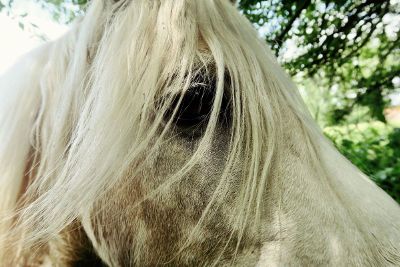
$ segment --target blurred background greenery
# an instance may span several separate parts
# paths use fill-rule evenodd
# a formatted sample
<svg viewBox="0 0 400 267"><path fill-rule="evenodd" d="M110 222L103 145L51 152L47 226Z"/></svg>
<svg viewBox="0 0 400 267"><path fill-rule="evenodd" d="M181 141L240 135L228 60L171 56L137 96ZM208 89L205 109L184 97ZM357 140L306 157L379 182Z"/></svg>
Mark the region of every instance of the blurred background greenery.
<svg viewBox="0 0 400 267"><path fill-rule="evenodd" d="M313 116L341 152L395 199L400 203L400 32L400 0L307 0L301 1L279 0L240 0L237 5L241 11L257 28L261 37L271 46L279 60L297 84ZM54 21L60 24L70 24L75 17L83 15L88 0L32 0L49 13ZM14 12L16 2L24 2L16 0L0 0L0 12L14 18L21 29L34 29L34 34L43 40L47 39L46 32L41 31L39 27L27 19L27 13Z"/></svg>

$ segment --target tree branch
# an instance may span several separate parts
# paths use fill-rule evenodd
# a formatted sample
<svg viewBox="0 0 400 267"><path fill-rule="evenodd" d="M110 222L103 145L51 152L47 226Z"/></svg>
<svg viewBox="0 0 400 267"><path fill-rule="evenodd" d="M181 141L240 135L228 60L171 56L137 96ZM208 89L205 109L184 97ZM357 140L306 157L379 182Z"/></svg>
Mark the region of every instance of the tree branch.
<svg viewBox="0 0 400 267"><path fill-rule="evenodd" d="M280 49L285 39L286 34L288 33L296 19L300 16L301 12L309 6L311 2L311 0L306 0L302 2L301 6L297 9L295 14L294 14L286 25L282 32L275 38L274 43L276 43L278 46L277 52Z"/></svg>

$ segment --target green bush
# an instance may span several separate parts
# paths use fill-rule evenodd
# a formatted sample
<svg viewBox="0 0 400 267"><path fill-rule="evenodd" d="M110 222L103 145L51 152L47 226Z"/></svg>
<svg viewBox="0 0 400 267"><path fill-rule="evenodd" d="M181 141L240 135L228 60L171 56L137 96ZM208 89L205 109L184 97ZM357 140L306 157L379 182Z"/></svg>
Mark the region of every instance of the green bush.
<svg viewBox="0 0 400 267"><path fill-rule="evenodd" d="M344 126L327 127L324 131L327 137L331 139L339 150L344 155L398 202L400 204L400 128L396 128L380 122L370 122Z"/></svg>

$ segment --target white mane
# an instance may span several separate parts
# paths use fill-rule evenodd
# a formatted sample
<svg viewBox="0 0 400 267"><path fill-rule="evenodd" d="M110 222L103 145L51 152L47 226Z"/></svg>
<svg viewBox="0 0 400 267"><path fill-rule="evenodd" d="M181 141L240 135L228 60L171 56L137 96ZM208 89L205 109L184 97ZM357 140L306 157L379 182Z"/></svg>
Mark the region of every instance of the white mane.
<svg viewBox="0 0 400 267"><path fill-rule="evenodd" d="M232 108L232 131L225 169L213 198L198 224L206 218L213 203L228 191L229 177L240 163L243 168L243 177L232 225L240 237L246 229L258 230L263 206L272 204L265 201L272 164L286 141L282 137L287 128L283 123L288 113L294 114L302 130L303 145L313 166L320 175L320 182L336 194L358 226L365 234L366 243L376 243L373 236L378 231L384 245L398 244L400 237L400 214L398 205L374 185L333 148L310 117L296 87L278 64L272 53L258 37L256 32L228 1L137 0L119 4L105 4L100 0L93 0L85 18L74 26L64 37L33 52L0 79L0 215L4 218L0 228L0 233L14 255L18 254L17 249L35 249L77 219L90 217L95 203L116 185L124 187L122 178L134 162L136 174L164 140L172 120L159 132L160 127L176 93L183 94L190 85L191 79L199 68L208 68L217 74L216 96L209 122L197 150L182 169L154 188L154 192L144 198L151 198L185 176L207 152L216 129L227 76L230 80L229 94ZM200 49L202 42L206 48ZM387 256L399 261L395 256Z"/></svg>

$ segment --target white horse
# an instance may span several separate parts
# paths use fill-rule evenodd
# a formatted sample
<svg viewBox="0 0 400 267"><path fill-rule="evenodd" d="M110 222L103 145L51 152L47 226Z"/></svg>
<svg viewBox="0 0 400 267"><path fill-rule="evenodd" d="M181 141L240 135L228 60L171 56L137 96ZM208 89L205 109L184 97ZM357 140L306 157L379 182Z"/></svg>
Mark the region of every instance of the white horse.
<svg viewBox="0 0 400 267"><path fill-rule="evenodd" d="M0 80L0 158L1 266L214 266L400 266L400 206L342 156L323 135L308 113L295 87L251 25L228 0L93 0L87 14L65 36L30 53Z"/></svg>

